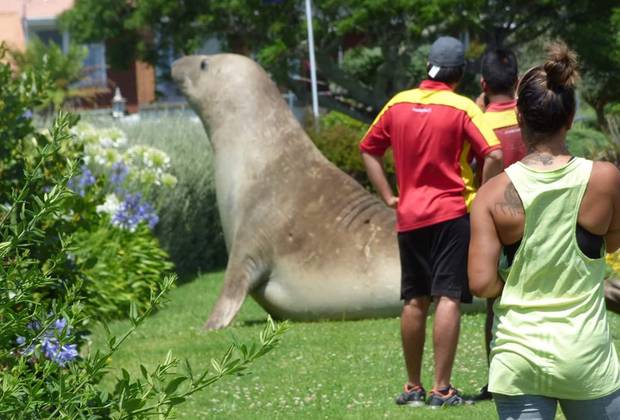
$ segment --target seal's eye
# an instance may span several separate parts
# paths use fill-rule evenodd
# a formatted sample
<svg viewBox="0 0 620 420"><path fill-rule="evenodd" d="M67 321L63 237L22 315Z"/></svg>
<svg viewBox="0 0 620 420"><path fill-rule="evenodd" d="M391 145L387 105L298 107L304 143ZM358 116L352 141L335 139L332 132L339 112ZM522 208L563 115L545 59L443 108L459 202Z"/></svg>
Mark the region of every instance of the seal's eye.
<svg viewBox="0 0 620 420"><path fill-rule="evenodd" d="M204 60L202 60L200 66L201 70L206 71L208 68L208 63L206 59Z"/></svg>

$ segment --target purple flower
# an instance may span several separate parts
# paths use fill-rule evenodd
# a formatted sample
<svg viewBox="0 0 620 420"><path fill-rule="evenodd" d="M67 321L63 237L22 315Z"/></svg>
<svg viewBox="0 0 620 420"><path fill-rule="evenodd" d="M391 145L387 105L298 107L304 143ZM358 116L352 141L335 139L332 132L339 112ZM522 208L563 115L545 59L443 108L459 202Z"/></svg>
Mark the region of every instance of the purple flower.
<svg viewBox="0 0 620 420"><path fill-rule="evenodd" d="M60 333L64 332L63 331L67 326L67 322L65 318L60 318L56 320L55 320L53 324L53 328ZM70 328L66 328L66 334L69 335L70 333Z"/></svg>
<svg viewBox="0 0 620 420"><path fill-rule="evenodd" d="M118 187L123 183L126 178L128 174L129 170L123 161L118 161L111 167L110 178L110 182L114 185Z"/></svg>
<svg viewBox="0 0 620 420"><path fill-rule="evenodd" d="M34 331L41 329L41 325L40 322L35 320L36 321L31 321L31 322L27 324L27 328Z"/></svg>
<svg viewBox="0 0 620 420"><path fill-rule="evenodd" d="M69 344L67 345L63 345L60 350L55 356L52 360L56 362L61 366L65 366L69 362L74 360L78 357L77 344Z"/></svg>
<svg viewBox="0 0 620 420"><path fill-rule="evenodd" d="M127 194L121 203L117 211L112 218L112 224L123 229L126 229L132 232L136 230L137 226L142 222L146 222L151 229L158 223L159 219L153 206L149 203L142 200L142 196L139 192L134 194Z"/></svg>
<svg viewBox="0 0 620 420"><path fill-rule="evenodd" d="M54 362L63 367L69 362L78 357L77 344L67 344L61 345L59 338L69 337L71 329L65 318L57 318L42 335L39 342L43 355ZM34 331L40 330L41 325L38 321L34 321L28 324L28 328ZM33 354L35 345L30 345L21 352L25 355ZM26 341L25 337L18 336L16 342L20 347L24 345Z"/></svg>
<svg viewBox="0 0 620 420"><path fill-rule="evenodd" d="M68 361L69 362L78 357L77 344L70 344L60 345L58 339L54 337L50 338L46 337L42 341L42 350L46 358L47 358L64 367Z"/></svg>
<svg viewBox="0 0 620 420"><path fill-rule="evenodd" d="M76 192L83 197L86 192L86 188L96 183L96 179L93 174L87 166L83 165L81 168L81 175L73 178L68 182L67 186L72 190Z"/></svg>

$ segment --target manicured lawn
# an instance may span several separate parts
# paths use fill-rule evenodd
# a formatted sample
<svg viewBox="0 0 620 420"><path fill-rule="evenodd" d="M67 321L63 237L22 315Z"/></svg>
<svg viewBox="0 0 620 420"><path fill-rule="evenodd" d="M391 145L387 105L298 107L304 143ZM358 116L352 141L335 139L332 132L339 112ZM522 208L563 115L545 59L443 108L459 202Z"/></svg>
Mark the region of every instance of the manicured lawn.
<svg viewBox="0 0 620 420"><path fill-rule="evenodd" d="M280 347L255 363L249 376L228 378L201 392L177 409L178 418L275 419L301 418L360 419L394 418L413 419L496 419L494 404L486 402L472 406L452 408L435 411L425 408L397 407L392 400L400 392L405 376L400 345L399 320L389 319L342 322L292 323ZM210 358L219 358L234 336L244 342L256 337L262 328L266 313L251 299L247 300L233 326L223 331L205 332L201 328L209 313L223 279L223 273L206 274L172 291L168 305L149 319L112 360L113 368L121 366L138 375L140 362L148 366L163 360L170 349L177 358L187 357L196 369L210 366ZM487 370L483 346L483 314L468 314L463 316L461 337L452 382L466 394L474 394L486 381ZM423 381L431 388L431 363L432 351L428 337ZM620 316L609 314L617 346L620 335ZM112 332L121 333L128 326L124 321L112 324ZM95 336L94 345L100 344Z"/></svg>

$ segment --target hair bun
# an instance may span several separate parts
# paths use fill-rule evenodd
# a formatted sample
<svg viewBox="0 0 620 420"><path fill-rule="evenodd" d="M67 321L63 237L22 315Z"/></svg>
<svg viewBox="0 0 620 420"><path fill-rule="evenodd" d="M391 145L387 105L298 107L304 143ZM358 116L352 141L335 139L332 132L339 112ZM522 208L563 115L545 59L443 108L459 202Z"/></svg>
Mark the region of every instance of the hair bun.
<svg viewBox="0 0 620 420"><path fill-rule="evenodd" d="M544 69L547 75L547 87L552 90L560 88L574 88L579 76L577 69L578 65L576 52L572 51L564 42L557 42L552 43L548 47L548 59L544 65Z"/></svg>

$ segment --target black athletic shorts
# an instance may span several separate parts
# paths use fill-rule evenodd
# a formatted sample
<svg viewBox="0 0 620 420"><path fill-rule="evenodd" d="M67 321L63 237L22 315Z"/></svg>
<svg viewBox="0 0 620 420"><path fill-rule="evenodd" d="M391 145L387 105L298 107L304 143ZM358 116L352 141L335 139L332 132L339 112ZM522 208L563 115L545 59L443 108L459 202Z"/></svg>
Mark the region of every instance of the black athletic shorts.
<svg viewBox="0 0 620 420"><path fill-rule="evenodd" d="M469 215L410 231L398 233L398 237L401 265L401 299L406 301L416 297L426 296L435 297L444 296L458 299L465 303L472 303L472 297L468 286L467 267L468 251L470 236L470 228Z"/></svg>

